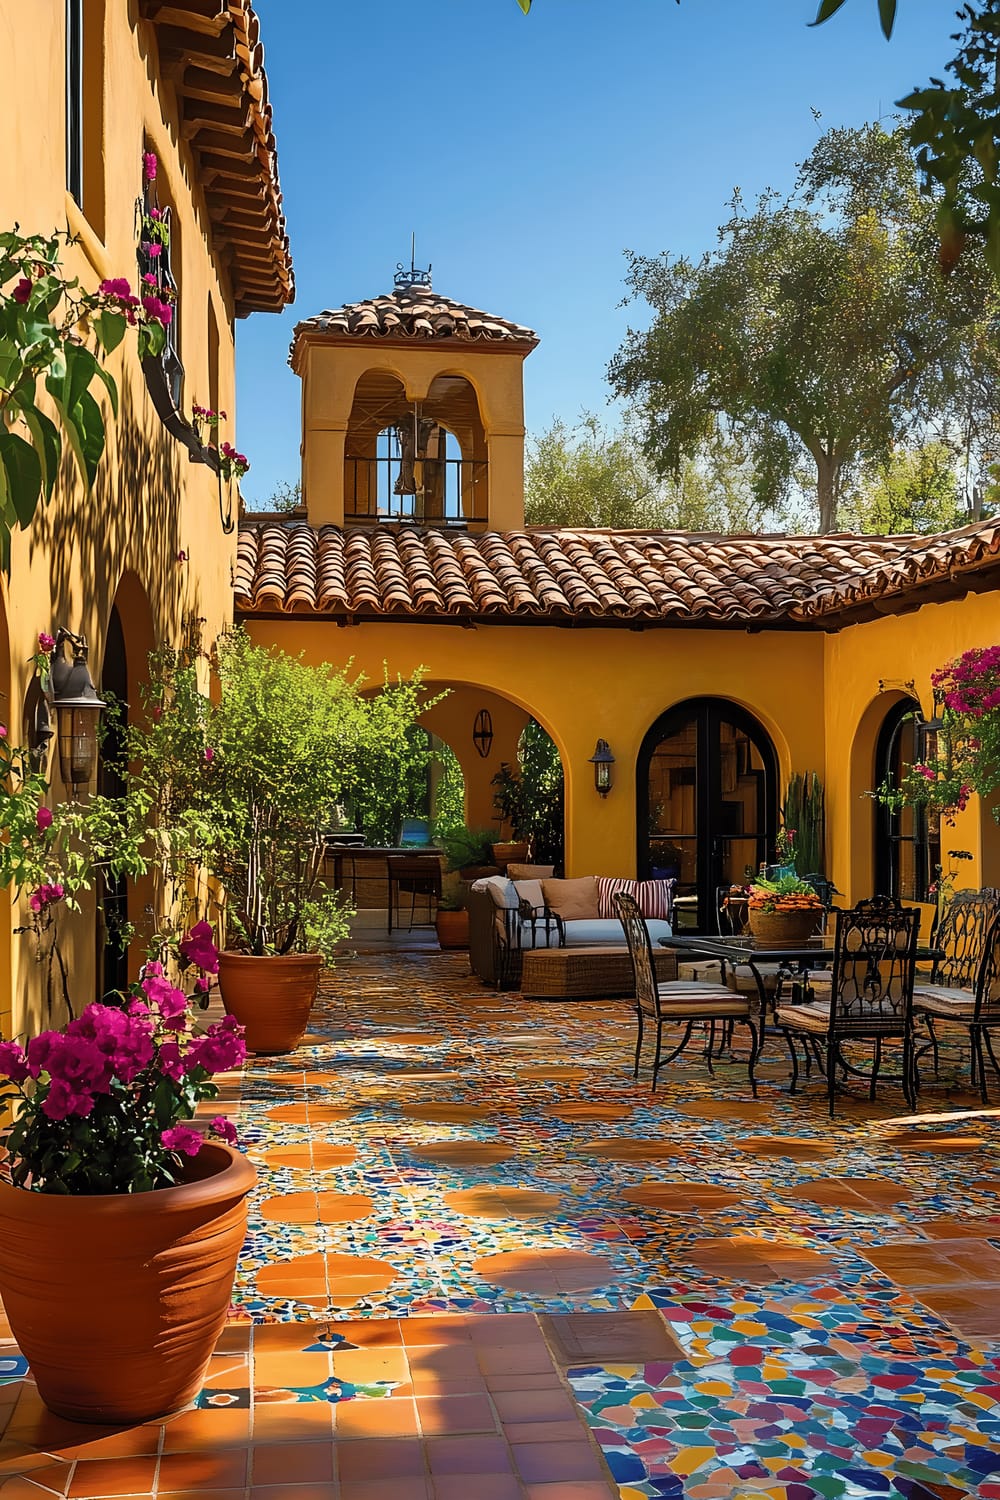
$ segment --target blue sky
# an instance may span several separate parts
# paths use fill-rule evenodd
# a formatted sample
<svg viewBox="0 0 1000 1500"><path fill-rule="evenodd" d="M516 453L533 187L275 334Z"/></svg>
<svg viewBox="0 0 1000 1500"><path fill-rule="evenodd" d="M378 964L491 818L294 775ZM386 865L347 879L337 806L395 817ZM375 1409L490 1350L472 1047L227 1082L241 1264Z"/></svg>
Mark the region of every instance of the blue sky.
<svg viewBox="0 0 1000 1500"><path fill-rule="evenodd" d="M607 413L606 366L628 325L644 321L642 307L622 308L625 250L698 254L711 246L734 185L749 199L765 187L786 188L822 128L885 116L895 100L940 70L950 55L955 6L950 0L900 0L896 35L886 44L877 25L876 0L850 0L825 27L810 29L817 0L586 0L536 0L529 18L508 0L258 0L297 284L297 302L281 316L259 314L238 325L238 445L253 461L242 489L250 502L266 498L277 482L299 477L300 387L285 361L294 323L324 308L386 292L416 233L418 265L433 261L435 290L535 328L543 341L524 366L528 432L588 409Z"/></svg>

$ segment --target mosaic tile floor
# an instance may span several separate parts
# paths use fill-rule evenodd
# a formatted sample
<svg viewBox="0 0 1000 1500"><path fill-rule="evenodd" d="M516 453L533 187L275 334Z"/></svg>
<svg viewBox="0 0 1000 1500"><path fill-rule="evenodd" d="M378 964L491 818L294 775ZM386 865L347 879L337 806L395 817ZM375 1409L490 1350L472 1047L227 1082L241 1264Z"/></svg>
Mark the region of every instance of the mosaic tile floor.
<svg viewBox="0 0 1000 1500"><path fill-rule="evenodd" d="M714 1081L694 1053L665 1071L656 1097L631 1080L632 1017L625 1003L533 1004L488 991L467 976L464 957L392 953L342 963L323 994L304 1046L292 1057L253 1060L229 1104L260 1178L237 1282L235 1316L196 1409L163 1426L101 1435L49 1430L13 1349L0 1347L1 1497L124 1494L270 1500L592 1500L643 1497L885 1497L889 1500L1000 1500L1000 1160L996 1114L980 1111L958 1050L945 1048L941 1083L927 1082L914 1120L889 1082L874 1105L855 1093L829 1122L821 1079L792 1100L781 1043L770 1041L755 1104L741 1063L718 1062Z"/></svg>

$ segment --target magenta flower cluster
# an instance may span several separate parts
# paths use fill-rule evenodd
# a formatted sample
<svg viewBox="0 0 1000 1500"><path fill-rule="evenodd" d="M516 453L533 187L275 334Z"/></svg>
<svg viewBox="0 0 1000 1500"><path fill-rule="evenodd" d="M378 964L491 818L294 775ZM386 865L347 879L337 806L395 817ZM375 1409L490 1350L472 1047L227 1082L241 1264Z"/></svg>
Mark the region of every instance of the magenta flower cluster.
<svg viewBox="0 0 1000 1500"><path fill-rule="evenodd" d="M248 471L250 467L248 457L236 450L234 446L228 442L223 442L220 447L220 452L226 471L231 474L240 477Z"/></svg>
<svg viewBox="0 0 1000 1500"><path fill-rule="evenodd" d="M29 907L36 915L40 914L63 899L65 892L62 883L54 882L52 883L44 883L29 897Z"/></svg>
<svg viewBox="0 0 1000 1500"><path fill-rule="evenodd" d="M0 1042L0 1076L21 1092L21 1108L11 1136L16 1179L45 1178L45 1162L53 1158L52 1127L64 1126L74 1134L56 1137L55 1161L64 1161L68 1151L97 1160L118 1154L123 1128L130 1137L143 1137L147 1157L164 1168L172 1155L195 1156L204 1139L203 1131L188 1124L197 1099L216 1094L212 1076L237 1067L246 1056L242 1027L230 1016L198 1033L194 1028L186 994L170 979L159 962L149 962L140 981L121 1006L93 1003L60 1030L49 1030L30 1040L25 1048L12 1041ZM219 963L210 924L200 923L184 940L192 962L214 973ZM210 1132L235 1145L236 1134L231 1122L222 1114L209 1121ZM173 1172L160 1173L166 1182L174 1180Z"/></svg>
<svg viewBox="0 0 1000 1500"><path fill-rule="evenodd" d="M970 649L931 676L932 685L943 694L945 707L952 712L975 721L1000 707L1000 646Z"/></svg>

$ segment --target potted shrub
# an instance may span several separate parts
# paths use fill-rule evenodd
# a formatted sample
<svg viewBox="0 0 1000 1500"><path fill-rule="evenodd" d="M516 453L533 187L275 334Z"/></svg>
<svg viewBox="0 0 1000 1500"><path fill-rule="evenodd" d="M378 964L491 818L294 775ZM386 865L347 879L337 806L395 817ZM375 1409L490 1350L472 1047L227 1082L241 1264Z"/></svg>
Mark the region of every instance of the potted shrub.
<svg viewBox="0 0 1000 1500"><path fill-rule="evenodd" d="M471 828L462 825L453 825L436 831L436 841L442 848L446 856L449 871L457 871L463 880L471 880L498 873L497 867L492 861L494 830Z"/></svg>
<svg viewBox="0 0 1000 1500"><path fill-rule="evenodd" d="M466 949L469 945L469 914L463 903L462 892L454 885L446 885L438 901L435 923L439 945L444 950Z"/></svg>
<svg viewBox="0 0 1000 1500"><path fill-rule="evenodd" d="M9 1181L0 1181L0 1293L17 1344L29 1362L39 1393L50 1410L77 1421L124 1424L152 1420L184 1406L200 1388L209 1359L226 1319L255 1170L234 1147L236 1130L222 1114L206 1123L213 1140L191 1124L197 1103L218 1093L211 1076L239 1065L245 1053L240 1027L228 1018L200 1033L193 1024L186 996L154 961L120 1005L91 1004L60 1030L45 1031L22 1046L10 1041L0 1044L2 1097L16 1112L7 1140ZM196 948L206 957L213 951L210 930L197 933Z"/></svg>
<svg viewBox="0 0 1000 1500"><path fill-rule="evenodd" d="M332 964L337 945L348 934L350 909L323 879L325 835L333 808L348 801L373 764L393 760L421 709L418 682L398 681L370 700L346 674L254 645L245 632L236 629L219 640L212 664L218 688L210 697L202 691L197 662L165 652L153 661L146 724L130 737L130 796L154 802L162 832L159 849L165 877L174 892L191 891L201 868L210 876L225 915L227 942L219 961L219 983L225 1008L245 1026L247 1049L258 1053L288 1052L302 1040L322 966Z"/></svg>
<svg viewBox="0 0 1000 1500"><path fill-rule="evenodd" d="M758 874L750 888L748 898L748 919L751 933L764 946L798 946L805 942L816 932L823 910L822 903L812 886L792 874L770 879Z"/></svg>

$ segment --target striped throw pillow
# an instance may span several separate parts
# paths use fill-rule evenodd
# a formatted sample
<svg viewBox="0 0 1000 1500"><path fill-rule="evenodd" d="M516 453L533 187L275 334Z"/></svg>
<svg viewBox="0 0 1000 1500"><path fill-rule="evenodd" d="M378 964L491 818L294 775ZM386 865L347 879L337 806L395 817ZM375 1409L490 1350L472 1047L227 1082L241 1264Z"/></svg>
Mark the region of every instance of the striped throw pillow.
<svg viewBox="0 0 1000 1500"><path fill-rule="evenodd" d="M648 920L671 920L674 887L676 883L673 878L644 881L638 881L613 877L598 877L598 897L600 918L612 918L617 916L612 899L616 893L623 892L632 896L636 901L643 916Z"/></svg>

